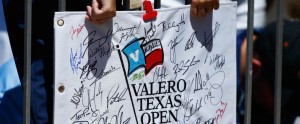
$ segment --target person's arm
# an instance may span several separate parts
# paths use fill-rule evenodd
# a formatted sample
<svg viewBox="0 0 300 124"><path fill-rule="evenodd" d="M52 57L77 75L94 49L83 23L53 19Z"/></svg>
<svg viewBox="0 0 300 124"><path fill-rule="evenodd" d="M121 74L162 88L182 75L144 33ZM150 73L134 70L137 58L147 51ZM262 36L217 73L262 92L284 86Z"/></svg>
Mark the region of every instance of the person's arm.
<svg viewBox="0 0 300 124"><path fill-rule="evenodd" d="M217 10L219 7L219 0L191 0L191 11L190 9L191 16L198 17L202 17L213 11L213 9Z"/></svg>
<svg viewBox="0 0 300 124"><path fill-rule="evenodd" d="M93 0L92 2L92 6L87 6L87 14L86 19L87 19L93 23L96 24L101 24L107 21L108 20L113 18L116 14L116 0Z"/></svg>

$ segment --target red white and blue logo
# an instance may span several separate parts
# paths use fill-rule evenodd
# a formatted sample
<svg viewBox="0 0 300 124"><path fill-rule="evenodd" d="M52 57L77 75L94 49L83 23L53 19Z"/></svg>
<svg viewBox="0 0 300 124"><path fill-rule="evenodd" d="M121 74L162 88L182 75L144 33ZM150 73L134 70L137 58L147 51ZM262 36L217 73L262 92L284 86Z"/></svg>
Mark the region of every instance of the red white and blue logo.
<svg viewBox="0 0 300 124"><path fill-rule="evenodd" d="M145 75L147 75L152 69L158 65L164 64L163 63L163 50L162 45L159 39L154 39L147 42L145 42L145 38L136 38L132 40L123 48L122 52L126 55L128 62L128 76L129 76L136 70L140 68L145 68Z"/></svg>

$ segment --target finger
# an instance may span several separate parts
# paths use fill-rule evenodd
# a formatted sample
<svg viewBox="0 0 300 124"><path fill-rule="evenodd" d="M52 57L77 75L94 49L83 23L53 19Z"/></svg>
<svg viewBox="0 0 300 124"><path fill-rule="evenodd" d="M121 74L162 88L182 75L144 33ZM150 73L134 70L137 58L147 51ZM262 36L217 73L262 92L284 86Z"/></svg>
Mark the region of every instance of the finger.
<svg viewBox="0 0 300 124"><path fill-rule="evenodd" d="M95 9L99 9L99 2L96 0L92 0L92 8Z"/></svg>
<svg viewBox="0 0 300 124"><path fill-rule="evenodd" d="M219 7L219 0L213 0L213 6L214 10L217 10Z"/></svg>
<svg viewBox="0 0 300 124"><path fill-rule="evenodd" d="M206 14L211 13L213 9L213 2L210 1L210 2L206 4L205 9Z"/></svg>
<svg viewBox="0 0 300 124"><path fill-rule="evenodd" d="M93 19L92 14L92 7L90 6L86 6L87 10L87 15L88 16L84 17L92 23L95 24L95 22L96 24L95 19Z"/></svg>
<svg viewBox="0 0 300 124"><path fill-rule="evenodd" d="M94 19L101 19L102 18L102 14L104 12L100 9L99 8L99 4L97 0L93 0L92 5L91 13L91 17Z"/></svg>
<svg viewBox="0 0 300 124"><path fill-rule="evenodd" d="M91 6L86 6L87 12L87 16L90 18L88 19L92 18L92 11L91 13L92 9Z"/></svg>
<svg viewBox="0 0 300 124"><path fill-rule="evenodd" d="M90 22L94 23L93 19L87 15L85 18L86 19Z"/></svg>
<svg viewBox="0 0 300 124"><path fill-rule="evenodd" d="M102 19L110 17L110 18L114 16L107 10L109 9L105 9L103 6L105 5L102 3L100 2L102 1L98 2L97 0L93 0L91 12L91 17L95 20Z"/></svg>
<svg viewBox="0 0 300 124"><path fill-rule="evenodd" d="M190 12L191 10L191 15L195 17L198 15L198 9L196 4L191 4L191 8Z"/></svg>
<svg viewBox="0 0 300 124"><path fill-rule="evenodd" d="M100 3L104 5L100 7L102 8L100 10L99 7L99 2L98 4L97 0L93 0L92 9L92 15L93 19L98 19L111 18L115 16L116 14L116 9L115 5L111 4L115 2L110 3L108 2L104 4L102 3Z"/></svg>
<svg viewBox="0 0 300 124"><path fill-rule="evenodd" d="M90 21L90 22L95 23L95 22L92 16L92 10L91 6L87 6L86 9L87 7L87 16L85 18Z"/></svg>
<svg viewBox="0 0 300 124"><path fill-rule="evenodd" d="M202 17L206 15L206 9L209 4L208 5L208 1L204 0L200 0L200 1L197 7L198 9L197 8L198 12L197 11L198 15L196 16Z"/></svg>
<svg viewBox="0 0 300 124"><path fill-rule="evenodd" d="M200 9L198 6L198 13L197 11L198 15L196 16L202 17L206 15L206 9L202 7Z"/></svg>
<svg viewBox="0 0 300 124"><path fill-rule="evenodd" d="M113 9L113 11L116 11L116 0L108 0L109 2L108 3L109 7Z"/></svg>
<svg viewBox="0 0 300 124"><path fill-rule="evenodd" d="M105 2L106 0L103 1L103 0L96 0L98 4L98 7L104 6L103 5L102 1Z"/></svg>
<svg viewBox="0 0 300 124"><path fill-rule="evenodd" d="M88 15L84 18L86 19L91 22L92 22L92 20Z"/></svg>

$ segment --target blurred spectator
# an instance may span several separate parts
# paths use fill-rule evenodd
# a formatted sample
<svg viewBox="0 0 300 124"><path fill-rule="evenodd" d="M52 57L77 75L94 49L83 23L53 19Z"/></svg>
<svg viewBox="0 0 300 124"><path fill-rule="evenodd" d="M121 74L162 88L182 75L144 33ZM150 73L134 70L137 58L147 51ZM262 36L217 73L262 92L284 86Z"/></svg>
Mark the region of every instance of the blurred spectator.
<svg viewBox="0 0 300 124"><path fill-rule="evenodd" d="M39 0L32 0L32 52L31 85L31 124L51 124L53 119L53 78L54 69L53 61L54 63L53 54L54 45L53 32L53 22L54 14L58 9L58 0L49 1ZM2 0L4 7L4 11L6 16L7 28L13 52L17 67L18 72L21 79L23 78L23 70L24 48L24 0ZM90 0L67 0L66 9L69 11L84 11L86 10L85 6L90 4Z"/></svg>
<svg viewBox="0 0 300 124"><path fill-rule="evenodd" d="M54 13L57 9L57 5L58 1L53 1L33 0L32 3L32 50L31 87L31 124L41 124L52 123L52 119L53 103L53 63L53 23ZM7 27L11 44L17 67L20 78L23 79L23 70L24 48L24 0L6 0L4 9L6 17ZM22 84L24 86L23 81Z"/></svg>
<svg viewBox="0 0 300 124"><path fill-rule="evenodd" d="M300 116L300 103L298 99L300 98L300 51L299 53L300 45L300 20L300 0L287 0L285 4L285 8L288 14L288 18L284 20L283 33L283 43L282 72L282 110L281 119L283 124L292 124L297 116ZM273 111L271 107L273 107L274 90L275 78L275 57L276 35L276 21L266 26L265 30L262 34L258 36L257 40L254 46L255 53L254 54L255 59L257 59L261 62L261 66L259 70L261 71L260 76L255 80L254 87L255 88L253 94L254 109L253 113L254 123L258 123L262 122L262 118L267 123L272 123L273 119Z"/></svg>
<svg viewBox="0 0 300 124"><path fill-rule="evenodd" d="M237 123L243 123L244 115L244 88L245 82L246 62L246 46L247 42L245 42L246 40L245 41L247 34L247 22L248 4L248 0L236 0L238 4L237 11L237 47L236 45L237 53ZM266 0L254 0L254 34L256 35L260 33L263 29L265 25L266 5L267 7Z"/></svg>

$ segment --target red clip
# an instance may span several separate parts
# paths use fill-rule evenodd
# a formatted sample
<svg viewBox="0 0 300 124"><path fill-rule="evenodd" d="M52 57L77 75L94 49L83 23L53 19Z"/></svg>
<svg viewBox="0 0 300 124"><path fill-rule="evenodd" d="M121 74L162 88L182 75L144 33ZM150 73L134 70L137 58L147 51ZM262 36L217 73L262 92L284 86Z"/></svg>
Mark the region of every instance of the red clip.
<svg viewBox="0 0 300 124"><path fill-rule="evenodd" d="M146 12L143 16L143 20L146 21L147 21L156 17L157 15L157 11L153 9L151 2L147 0L144 0L143 5L145 11L146 9Z"/></svg>

